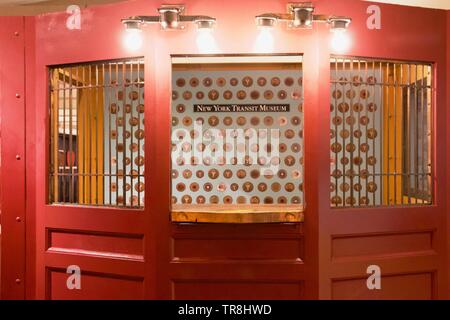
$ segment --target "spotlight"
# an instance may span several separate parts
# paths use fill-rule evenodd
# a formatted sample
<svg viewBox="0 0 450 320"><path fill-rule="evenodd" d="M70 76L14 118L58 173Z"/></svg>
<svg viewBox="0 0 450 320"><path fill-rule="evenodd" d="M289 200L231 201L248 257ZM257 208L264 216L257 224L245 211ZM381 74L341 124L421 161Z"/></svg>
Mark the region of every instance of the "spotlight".
<svg viewBox="0 0 450 320"><path fill-rule="evenodd" d="M255 21L256 19L256 23L259 28L271 28L275 26L277 22L278 19L276 15L268 14L263 14L265 15L256 16Z"/></svg>
<svg viewBox="0 0 450 320"><path fill-rule="evenodd" d="M138 19L134 18L129 18L131 19L125 19L121 22L125 25L125 30L124 41L125 47L132 51L135 51L141 48L142 44L142 31L141 29L142 21Z"/></svg>
<svg viewBox="0 0 450 320"><path fill-rule="evenodd" d="M328 19L328 22L330 26L330 31L333 32L345 32L350 24L351 23L351 19L347 17L343 17L333 16Z"/></svg>
<svg viewBox="0 0 450 320"><path fill-rule="evenodd" d="M199 17L195 20L194 21L200 31L202 29L207 29L211 30L215 26L216 20L212 18L208 17Z"/></svg>

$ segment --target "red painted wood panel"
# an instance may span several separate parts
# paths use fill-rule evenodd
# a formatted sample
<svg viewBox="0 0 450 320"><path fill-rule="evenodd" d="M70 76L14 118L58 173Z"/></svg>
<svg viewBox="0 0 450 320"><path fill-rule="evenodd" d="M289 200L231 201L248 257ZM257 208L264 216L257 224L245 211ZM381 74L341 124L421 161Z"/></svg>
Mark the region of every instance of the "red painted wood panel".
<svg viewBox="0 0 450 320"><path fill-rule="evenodd" d="M0 41L2 48L0 52L0 90L1 134L1 223L2 231L1 252L2 256L1 275L1 298L6 299L25 299L25 220L26 216L25 195L25 165L26 161L25 142L25 100L26 96L25 85L25 32L24 17L0 17Z"/></svg>
<svg viewBox="0 0 450 320"><path fill-rule="evenodd" d="M35 74L35 17L25 17L25 68L26 108L26 136L25 140L27 156L26 157L27 161L26 166L26 289L26 299L33 299L36 295L36 245L37 241L36 236L36 168L35 164L36 148L36 112L29 112L28 110L35 110L36 103L35 94L36 83Z"/></svg>
<svg viewBox="0 0 450 320"><path fill-rule="evenodd" d="M69 232L62 230L48 230L47 251L53 252L70 253L80 253L78 254L105 256L137 260L143 260L144 252L142 235L124 234L80 232L75 230Z"/></svg>
<svg viewBox="0 0 450 320"><path fill-rule="evenodd" d="M433 231L417 231L419 232L401 233L363 234L362 235L354 234L347 236L346 235L338 236L332 238L332 259L355 257L359 257L391 255L396 255L433 253L433 248L432 244L433 238Z"/></svg>
<svg viewBox="0 0 450 320"><path fill-rule="evenodd" d="M238 299L245 300L250 298L255 299L267 300L271 299L275 300L279 299L296 300L304 298L303 286L303 282L295 283L284 283L280 281L276 282L252 282L244 281L234 282L229 280L225 281L198 281L193 280L189 281L173 281L173 299L185 299L204 300L206 296L209 299Z"/></svg>
<svg viewBox="0 0 450 320"><path fill-rule="evenodd" d="M338 280L334 280L332 284L332 291L333 299L356 300L365 300L369 299L380 300L430 300L435 297L434 282L434 277L433 273L420 273L418 274L411 274L389 275L383 278L382 289L384 290L369 290L366 285L367 278ZM408 291L404 289L408 287Z"/></svg>
<svg viewBox="0 0 450 320"><path fill-rule="evenodd" d="M446 41L447 49L447 58L446 62L447 70L446 75L447 89L446 100L447 110L447 114L446 123L449 124L450 122L450 113L448 110L450 106L450 45L450 41L448 41L450 34L450 9L447 12L447 30L446 34L447 42ZM450 238L447 233L447 266L450 265L450 256L449 252L450 246ZM450 230L450 221L448 218L450 211L450 204L448 199L447 202L447 225L446 231ZM450 185L450 164L447 160L447 185ZM450 139L447 139L447 159L450 159ZM447 125L447 129L446 136L449 137L450 135L450 126ZM449 289L450 287L450 276L447 274L447 283ZM445 298L450 299L450 292L448 292Z"/></svg>
<svg viewBox="0 0 450 320"><path fill-rule="evenodd" d="M353 41L351 50L345 54L357 56L410 61L428 61L434 63L436 91L435 102L434 134L435 144L434 154L436 173L435 205L427 207L402 208L331 209L328 203L329 162L329 138L324 135L317 137L317 155L322 169L318 177L320 187L317 195L321 200L319 224L319 298L326 299L340 298L344 294L351 295L354 288L353 283L338 288L339 295L335 294L335 279L368 278L367 267L371 265L378 265L381 269L382 289L366 297L371 298L383 297L390 298L399 297L398 293L403 292L406 298L418 298L420 294L407 296L411 292L417 292L418 288L429 288L428 276L411 277L409 281L394 281L396 287L389 285L393 280L388 276L408 273L417 274L436 270L432 283L435 293L426 297L439 298L446 297L448 288L446 281L447 274L445 241L447 231L444 227L446 219L447 184L445 165L446 161L445 122L446 112L445 69L445 45L447 39L445 35L446 11L380 4L382 24L380 30L370 30L366 28L366 9L371 3L356 1L322 1L319 10L352 16L353 21L349 31ZM329 110L330 100L328 96L330 74L328 69L320 73L319 84L322 98L317 106L323 115L317 125L321 131L329 127ZM392 237L401 239L406 232L416 234L427 230L433 230L430 250L422 251L426 247L424 241L429 242L416 236L408 243L386 241L386 238L370 238L371 235L388 233ZM333 239L341 239L347 236L347 241L338 248L345 258L333 259ZM321 47L330 52L327 45L327 35L323 33ZM362 240L365 244L357 241L366 236L370 236ZM363 286L366 281L359 281L359 285ZM348 237L354 237L354 244Z"/></svg>
<svg viewBox="0 0 450 320"><path fill-rule="evenodd" d="M48 292L46 298L54 300L79 300L94 299L117 300L132 300L143 299L143 279L124 276L90 273L90 272L82 274L81 290L72 289L68 289L66 283L67 279L67 275L64 270L48 270L47 280ZM116 290L113 288L120 288L120 290Z"/></svg>

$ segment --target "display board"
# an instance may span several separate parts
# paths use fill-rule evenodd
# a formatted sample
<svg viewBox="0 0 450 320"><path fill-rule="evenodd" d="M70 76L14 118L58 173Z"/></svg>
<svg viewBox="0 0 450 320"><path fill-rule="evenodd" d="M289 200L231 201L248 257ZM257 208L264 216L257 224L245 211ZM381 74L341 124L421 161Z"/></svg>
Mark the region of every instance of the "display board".
<svg viewBox="0 0 450 320"><path fill-rule="evenodd" d="M188 208L192 205L204 208L233 206L234 208L265 205L303 205L303 99L302 86L303 82L301 66L297 65L291 67L261 64L256 66L233 65L216 67L212 65L193 67L174 67L172 81L172 205Z"/></svg>

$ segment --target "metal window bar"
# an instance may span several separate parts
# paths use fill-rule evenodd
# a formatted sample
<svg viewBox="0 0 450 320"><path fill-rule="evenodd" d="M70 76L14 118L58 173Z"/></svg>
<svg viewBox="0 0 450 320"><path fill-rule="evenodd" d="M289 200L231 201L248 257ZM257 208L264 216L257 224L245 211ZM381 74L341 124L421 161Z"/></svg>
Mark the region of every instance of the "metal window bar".
<svg viewBox="0 0 450 320"><path fill-rule="evenodd" d="M433 130L432 126L433 106L433 88L432 65L428 63L394 61L354 57L332 56L330 61L331 73L330 93L331 97L330 116L330 152L332 161L330 165L330 201L332 207L393 206L428 205L433 203Z"/></svg>
<svg viewBox="0 0 450 320"><path fill-rule="evenodd" d="M143 208L145 192L144 169L144 152L143 148L145 132L144 127L144 62L142 58L132 58L88 63L54 66L49 68L50 119L49 192L49 204L61 204L120 207L127 208Z"/></svg>

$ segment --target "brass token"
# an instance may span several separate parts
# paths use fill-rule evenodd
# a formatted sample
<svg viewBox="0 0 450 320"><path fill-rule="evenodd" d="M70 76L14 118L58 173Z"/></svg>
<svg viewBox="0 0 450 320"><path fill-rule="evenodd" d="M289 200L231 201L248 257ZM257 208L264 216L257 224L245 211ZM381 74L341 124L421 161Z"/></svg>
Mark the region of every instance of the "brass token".
<svg viewBox="0 0 450 320"><path fill-rule="evenodd" d="M292 77L289 77L285 78L284 82L286 86L292 86L294 83L294 79Z"/></svg>
<svg viewBox="0 0 450 320"><path fill-rule="evenodd" d="M354 99L356 97L356 93L355 90L350 89L346 91L346 97L349 99Z"/></svg>
<svg viewBox="0 0 450 320"><path fill-rule="evenodd" d="M204 98L204 93L202 91L198 91L197 93L196 91L196 98L200 100Z"/></svg>
<svg viewBox="0 0 450 320"><path fill-rule="evenodd" d="M285 90L280 90L278 93L278 97L279 99L284 100L287 96L287 94Z"/></svg>
<svg viewBox="0 0 450 320"><path fill-rule="evenodd" d="M275 87L279 86L281 82L280 78L276 77L273 77L271 80L271 85Z"/></svg>
<svg viewBox="0 0 450 320"><path fill-rule="evenodd" d="M138 104L136 107L136 111L139 113L144 113L144 104Z"/></svg>
<svg viewBox="0 0 450 320"><path fill-rule="evenodd" d="M134 162L137 166L141 166L144 165L145 161L144 157L143 156L139 156L135 158Z"/></svg>
<svg viewBox="0 0 450 320"><path fill-rule="evenodd" d="M332 93L332 97L335 99L340 99L342 96L342 92L339 90L334 90Z"/></svg>
<svg viewBox="0 0 450 320"><path fill-rule="evenodd" d="M247 76L246 76L242 79L242 83L245 87L249 87L252 86L253 82L253 79L251 77Z"/></svg>
<svg viewBox="0 0 450 320"><path fill-rule="evenodd" d="M222 87L226 85L226 81L225 78L221 77L217 79L216 82L217 86Z"/></svg>
<svg viewBox="0 0 450 320"><path fill-rule="evenodd" d="M264 117L263 121L266 126L272 126L274 121L272 117L271 116L268 116Z"/></svg>
<svg viewBox="0 0 450 320"><path fill-rule="evenodd" d="M192 93L189 91L184 91L183 94L183 98L186 100L190 100L192 97Z"/></svg>
<svg viewBox="0 0 450 320"><path fill-rule="evenodd" d="M242 90L239 90L237 93L237 98L241 100L245 99L246 97L246 92Z"/></svg>
<svg viewBox="0 0 450 320"><path fill-rule="evenodd" d="M119 112L120 108L119 107L116 103L112 103L110 106L110 112L111 114L115 114Z"/></svg>
<svg viewBox="0 0 450 320"><path fill-rule="evenodd" d="M133 100L133 101L138 99L139 97L139 95L137 91L131 91L128 96L129 96L130 99Z"/></svg>
<svg viewBox="0 0 450 320"><path fill-rule="evenodd" d="M205 87L209 87L211 86L213 82L211 78L208 77L203 79L203 84Z"/></svg>
<svg viewBox="0 0 450 320"><path fill-rule="evenodd" d="M273 198L269 196L268 196L264 198L264 204L272 204L273 202Z"/></svg>
<svg viewBox="0 0 450 320"><path fill-rule="evenodd" d="M337 116L333 117L332 121L333 125L334 125L338 126L341 125L343 120L342 119L340 116Z"/></svg>
<svg viewBox="0 0 450 320"><path fill-rule="evenodd" d="M199 81L198 78L194 77L192 78L191 78L189 82L191 87L197 87L199 85Z"/></svg>
<svg viewBox="0 0 450 320"><path fill-rule="evenodd" d="M264 93L264 98L267 100L271 100L273 97L273 92L270 90L266 90Z"/></svg>
<svg viewBox="0 0 450 320"><path fill-rule="evenodd" d="M227 91L224 91L223 95L224 99L229 100L232 98L232 92L229 90L225 90Z"/></svg>
<svg viewBox="0 0 450 320"><path fill-rule="evenodd" d="M217 100L219 97L219 92L216 90L211 90L210 92L209 90L208 96L210 100Z"/></svg>
<svg viewBox="0 0 450 320"><path fill-rule="evenodd" d="M259 98L260 96L260 95L259 91L253 90L252 92L251 90L250 97L254 100L255 100Z"/></svg>
<svg viewBox="0 0 450 320"><path fill-rule="evenodd" d="M176 81L176 85L179 87L184 87L184 86L186 82L184 78L178 78Z"/></svg>
<svg viewBox="0 0 450 320"><path fill-rule="evenodd" d="M190 190L193 192L197 192L199 190L199 186L198 183L194 182L190 184Z"/></svg>
<svg viewBox="0 0 450 320"><path fill-rule="evenodd" d="M266 78L262 77L259 77L257 80L258 85L261 86L265 86L267 82Z"/></svg>

